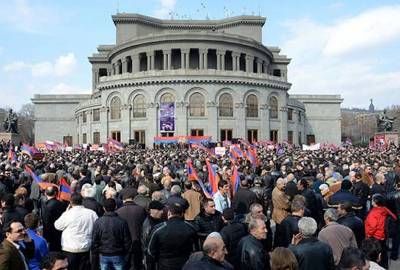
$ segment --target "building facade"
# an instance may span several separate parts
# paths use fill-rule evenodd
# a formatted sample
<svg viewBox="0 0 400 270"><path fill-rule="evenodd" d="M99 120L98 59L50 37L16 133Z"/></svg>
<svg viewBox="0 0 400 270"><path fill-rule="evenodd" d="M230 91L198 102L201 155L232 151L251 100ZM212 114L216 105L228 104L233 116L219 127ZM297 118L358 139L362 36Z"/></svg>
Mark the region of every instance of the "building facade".
<svg viewBox="0 0 400 270"><path fill-rule="evenodd" d="M262 29L266 19L258 16L242 16L216 20L161 20L137 14L122 14L112 16L116 29L116 45L100 45L89 60L92 65L92 95L35 95L32 100L35 105L35 126L36 142L47 140L67 141L73 143L103 143L110 137L125 142L132 140L151 146L155 136L211 136L212 141L230 140L234 138L245 138L249 140L267 140L282 141L287 140L296 144L315 142L340 143L340 106L342 99L336 95L322 96L289 96L288 91L292 85L287 81L288 65L291 61L276 48L262 45ZM65 123L61 130L54 128L53 124L58 121Z"/></svg>

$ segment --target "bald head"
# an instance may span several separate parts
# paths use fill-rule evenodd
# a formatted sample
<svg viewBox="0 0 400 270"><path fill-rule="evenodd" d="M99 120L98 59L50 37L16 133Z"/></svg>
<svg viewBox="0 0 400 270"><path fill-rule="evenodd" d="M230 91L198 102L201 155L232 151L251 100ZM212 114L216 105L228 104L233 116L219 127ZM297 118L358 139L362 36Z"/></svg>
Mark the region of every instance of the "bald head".
<svg viewBox="0 0 400 270"><path fill-rule="evenodd" d="M207 237L203 244L203 251L210 257L220 262L223 262L227 253L224 242L220 237Z"/></svg>

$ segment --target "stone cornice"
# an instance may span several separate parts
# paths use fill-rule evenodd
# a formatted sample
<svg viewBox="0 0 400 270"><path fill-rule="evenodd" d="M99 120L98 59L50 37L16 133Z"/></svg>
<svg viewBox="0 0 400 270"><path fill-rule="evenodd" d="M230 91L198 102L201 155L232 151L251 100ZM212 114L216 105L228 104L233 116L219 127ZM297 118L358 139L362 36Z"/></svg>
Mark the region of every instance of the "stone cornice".
<svg viewBox="0 0 400 270"><path fill-rule="evenodd" d="M105 90L125 87L166 84L184 83L191 84L231 84L240 85L261 86L288 91L292 85L280 78L271 76L266 74L259 74L255 73L249 76L248 73L240 72L242 76L234 76L233 72L231 76L228 72L213 72L213 74L198 70L189 71L184 71L180 72L162 71L143 72L142 74L135 74L133 75L128 73L105 78L105 80L99 83L96 88L99 90Z"/></svg>
<svg viewBox="0 0 400 270"><path fill-rule="evenodd" d="M170 43L176 47L178 43L187 42L192 42L196 43L200 42L204 44L210 43L210 48L215 47L216 44L221 43L225 46L229 44L235 45L242 48L256 49L264 53L273 61L273 54L266 46L252 39L242 36L218 32L214 33L190 32L192 33L182 33L156 34L149 36L140 37L134 40L115 46L108 54L109 59L113 58L116 54L140 47L145 48L153 44L161 43L166 45ZM93 60L90 56L89 60Z"/></svg>
<svg viewBox="0 0 400 270"><path fill-rule="evenodd" d="M267 18L259 16L239 16L233 17L217 20L162 20L152 17L146 16L139 14L120 13L112 16L113 21L115 25L120 24L135 24L133 23L148 25L154 27L166 29L186 29L209 30L215 30L227 28L239 25L250 25L263 26Z"/></svg>

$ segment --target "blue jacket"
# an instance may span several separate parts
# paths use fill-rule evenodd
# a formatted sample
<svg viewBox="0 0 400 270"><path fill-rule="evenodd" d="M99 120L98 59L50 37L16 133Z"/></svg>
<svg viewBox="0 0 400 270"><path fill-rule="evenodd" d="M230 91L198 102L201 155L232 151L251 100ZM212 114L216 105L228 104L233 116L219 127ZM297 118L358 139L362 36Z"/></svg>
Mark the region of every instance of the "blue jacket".
<svg viewBox="0 0 400 270"><path fill-rule="evenodd" d="M47 255L49 252L47 243L45 239L37 234L35 230L31 229L28 229L27 232L29 236L30 236L34 243L35 248L34 257L30 260L28 261L29 269L32 270L40 270L40 263L43 257Z"/></svg>

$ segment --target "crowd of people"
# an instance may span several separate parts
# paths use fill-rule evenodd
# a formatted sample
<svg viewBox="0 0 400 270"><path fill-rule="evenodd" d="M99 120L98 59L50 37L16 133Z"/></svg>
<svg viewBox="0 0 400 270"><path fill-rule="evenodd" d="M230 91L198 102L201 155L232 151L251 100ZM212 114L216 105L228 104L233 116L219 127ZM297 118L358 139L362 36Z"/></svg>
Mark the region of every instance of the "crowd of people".
<svg viewBox="0 0 400 270"><path fill-rule="evenodd" d="M16 147L0 142L0 224L3 231L0 248L0 270L47 269L144 269L149 270L244 269L302 270L311 269L387 269L391 260L397 260L400 241L400 165L399 148L393 147L382 151L353 147L304 151L294 146L279 147L279 154L274 147L252 146L257 152L257 162L245 157L217 156L203 147L182 147L168 146L155 149L136 149L128 146L124 150L105 153L100 151L48 151L40 160L23 156ZM69 183L67 191L60 187L60 180ZM11 159L9 152L15 150L16 158ZM70 194L67 198L60 196L62 192ZM215 171L215 175L210 174L210 167ZM32 177L29 168L38 178ZM243 150L249 145L239 145Z"/></svg>

